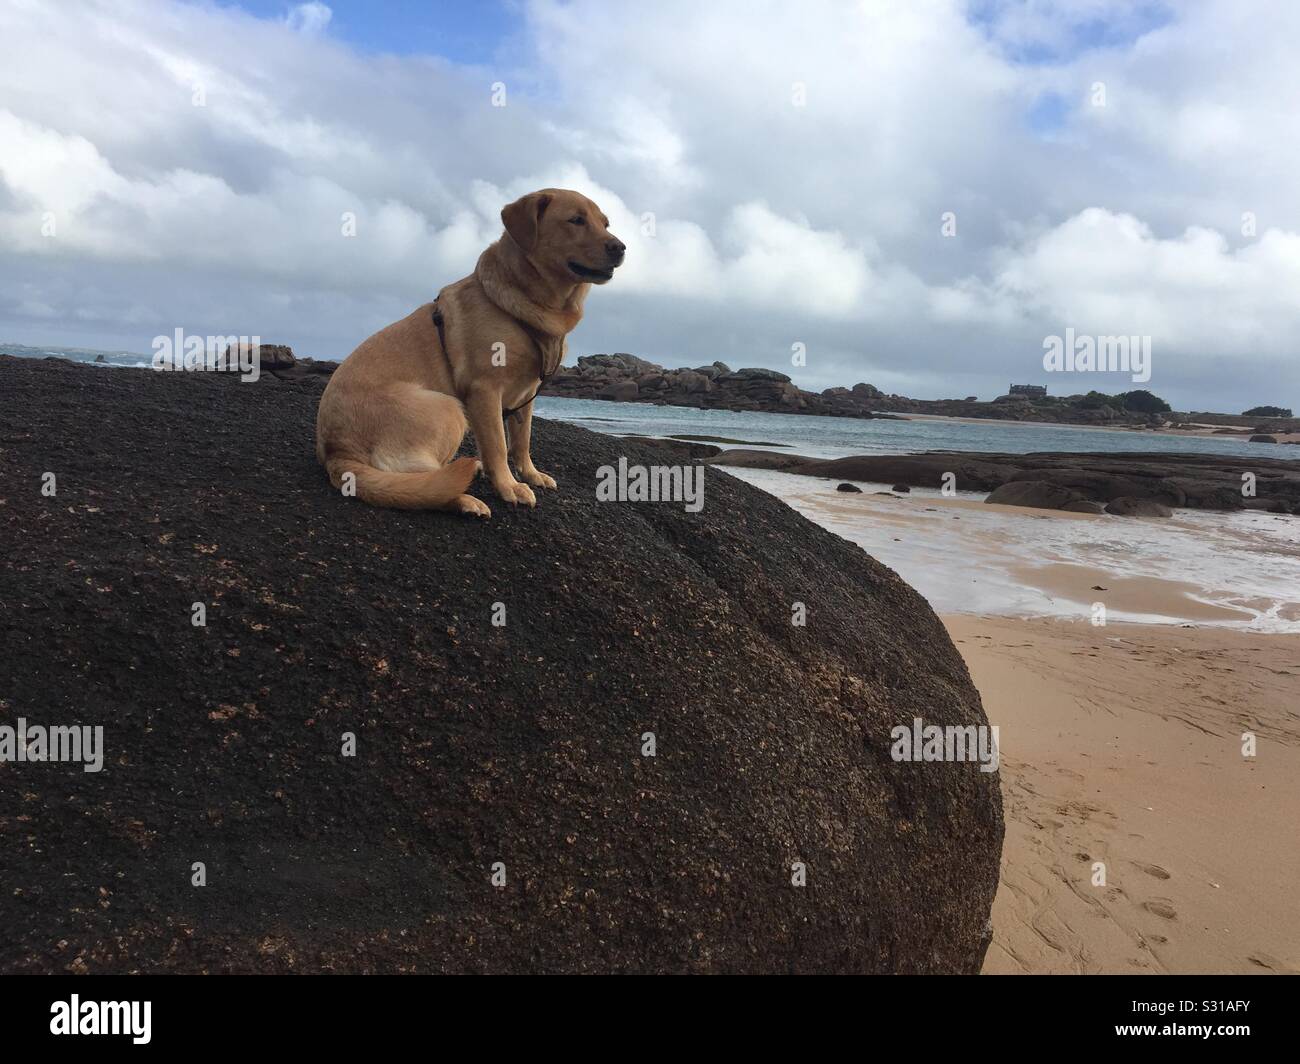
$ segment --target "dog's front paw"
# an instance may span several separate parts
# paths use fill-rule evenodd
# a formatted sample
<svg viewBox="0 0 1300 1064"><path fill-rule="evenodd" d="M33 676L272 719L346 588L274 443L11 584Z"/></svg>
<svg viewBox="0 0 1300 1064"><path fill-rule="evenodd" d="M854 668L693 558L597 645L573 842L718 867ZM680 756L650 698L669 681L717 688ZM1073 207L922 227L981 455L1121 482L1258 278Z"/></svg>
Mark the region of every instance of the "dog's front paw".
<svg viewBox="0 0 1300 1064"><path fill-rule="evenodd" d="M523 503L533 508L536 504L536 498L530 487L513 479L508 481L503 481L493 485L502 499L512 504Z"/></svg>
<svg viewBox="0 0 1300 1064"><path fill-rule="evenodd" d="M473 496L463 494L452 501L452 508L457 512L466 514L480 518L490 518L491 512L488 506Z"/></svg>
<svg viewBox="0 0 1300 1064"><path fill-rule="evenodd" d="M553 477L540 471L533 466L519 469L519 477L530 486L556 490L557 484Z"/></svg>

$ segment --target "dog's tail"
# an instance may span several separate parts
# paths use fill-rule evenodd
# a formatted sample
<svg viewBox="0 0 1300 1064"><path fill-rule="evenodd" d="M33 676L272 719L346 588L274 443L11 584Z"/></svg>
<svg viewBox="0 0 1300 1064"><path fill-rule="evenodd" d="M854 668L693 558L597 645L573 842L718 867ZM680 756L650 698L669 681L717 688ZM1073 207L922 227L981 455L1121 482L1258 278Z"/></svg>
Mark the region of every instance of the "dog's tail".
<svg viewBox="0 0 1300 1064"><path fill-rule="evenodd" d="M325 466L334 488L343 488L345 475L351 474L356 496L366 503L381 507L411 510L440 509L464 493L480 468L480 460L470 457L460 457L435 470L412 472L397 472L385 471L353 459L338 457L326 460Z"/></svg>

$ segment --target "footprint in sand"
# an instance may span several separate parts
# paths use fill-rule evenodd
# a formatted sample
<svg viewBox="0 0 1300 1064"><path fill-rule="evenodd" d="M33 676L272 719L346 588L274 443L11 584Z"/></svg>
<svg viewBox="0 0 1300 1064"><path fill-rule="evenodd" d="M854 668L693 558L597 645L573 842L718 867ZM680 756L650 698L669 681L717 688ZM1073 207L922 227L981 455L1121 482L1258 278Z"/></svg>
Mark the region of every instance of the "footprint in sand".
<svg viewBox="0 0 1300 1064"><path fill-rule="evenodd" d="M1171 874L1167 871L1158 865L1139 862L1129 862L1135 867L1153 877L1162 880L1167 880L1171 878Z"/></svg>
<svg viewBox="0 0 1300 1064"><path fill-rule="evenodd" d="M1168 899L1152 899L1142 903L1141 907L1154 914L1168 920L1175 920L1177 917L1177 913Z"/></svg>
<svg viewBox="0 0 1300 1064"><path fill-rule="evenodd" d="M1284 962L1266 953L1247 955L1247 960L1250 964L1268 971L1286 974L1295 974L1295 969Z"/></svg>

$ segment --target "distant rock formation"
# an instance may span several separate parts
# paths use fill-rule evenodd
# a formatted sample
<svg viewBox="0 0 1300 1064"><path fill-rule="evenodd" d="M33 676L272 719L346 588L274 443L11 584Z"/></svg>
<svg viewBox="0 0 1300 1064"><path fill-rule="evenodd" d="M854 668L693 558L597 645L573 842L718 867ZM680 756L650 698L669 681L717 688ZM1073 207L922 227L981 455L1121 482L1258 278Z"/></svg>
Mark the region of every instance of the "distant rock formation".
<svg viewBox="0 0 1300 1064"><path fill-rule="evenodd" d="M296 358L290 346L275 344L261 344L251 349L263 378L294 381L312 379L322 381L340 365L337 361ZM218 365L223 368L233 369L249 363L250 345L227 346Z"/></svg>
<svg viewBox="0 0 1300 1064"><path fill-rule="evenodd" d="M870 419L879 416L871 408L881 393L869 384L857 384L851 389L841 387L815 393L798 388L787 374L764 368L742 368L734 371L722 361L694 368L668 369L627 353L580 356L573 367L564 367L547 385L541 394L558 397L647 403L699 408L810 414Z"/></svg>
<svg viewBox="0 0 1300 1064"><path fill-rule="evenodd" d="M961 399L921 400L885 393L868 383L831 387L817 393L800 389L786 373L764 368L732 369L722 362L693 368L669 369L627 353L580 356L574 365L563 367L545 386L542 395L712 409L790 413L857 418L903 418L910 414L1075 424L1128 426L1136 428L1163 425L1163 416L1119 409L1083 395L1048 397L1041 386L1013 386L1014 393L984 403L971 396Z"/></svg>

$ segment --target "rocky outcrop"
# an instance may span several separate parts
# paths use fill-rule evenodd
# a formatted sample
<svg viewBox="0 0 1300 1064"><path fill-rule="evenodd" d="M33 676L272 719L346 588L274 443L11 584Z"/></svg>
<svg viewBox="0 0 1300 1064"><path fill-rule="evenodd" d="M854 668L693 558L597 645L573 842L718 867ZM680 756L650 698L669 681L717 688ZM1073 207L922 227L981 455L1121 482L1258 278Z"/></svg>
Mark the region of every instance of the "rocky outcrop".
<svg viewBox="0 0 1300 1064"><path fill-rule="evenodd" d="M322 383L340 364L336 361L295 357L289 345L261 344L251 349L262 379L289 381L313 380ZM222 354L222 364L228 369L248 364L249 347L245 346L227 348Z"/></svg>
<svg viewBox="0 0 1300 1064"><path fill-rule="evenodd" d="M648 403L710 409L796 413L863 418L878 417L871 407L880 393L868 384L855 385L853 389L833 388L819 394L799 389L787 374L764 368L743 368L734 371L722 361L694 368L668 369L626 353L583 355L548 381L541 394L562 397Z"/></svg>
<svg viewBox="0 0 1300 1064"><path fill-rule="evenodd" d="M1265 443L1276 444L1278 441L1275 436L1268 434L1257 434L1250 436L1248 443Z"/></svg>
<svg viewBox="0 0 1300 1064"><path fill-rule="evenodd" d="M68 363L0 358L0 583L1 722L104 726L105 768L93 775L72 764L0 764L0 876L6 900L0 971L199 971L978 972L985 945L1003 834L998 776L970 763L893 760L894 727L987 723L965 667L931 608L890 570L764 492L704 467L705 505L598 502L594 489L602 466L663 462L663 450L536 419L533 454L560 482L531 510L494 505L491 521L373 509L333 491L312 456L316 389L243 386L235 375L104 371ZM41 496L42 471L57 472L57 497Z"/></svg>
<svg viewBox="0 0 1300 1064"><path fill-rule="evenodd" d="M1027 398L1006 395L988 403L975 399L918 400L895 394L888 395L867 382L815 392L800 389L785 372L762 368L732 369L722 362L690 369L669 369L625 353L582 356L548 381L541 394L571 398L598 399L729 410L795 413L858 418L896 418L911 414L1098 425L1114 424L1147 427L1162 424L1162 417L1091 405L1084 396Z"/></svg>
<svg viewBox="0 0 1300 1064"><path fill-rule="evenodd" d="M1040 481L1021 480L1006 483L992 491L984 501L993 504L1050 509L1065 509L1068 505L1084 500L1079 492L1067 487Z"/></svg>
<svg viewBox="0 0 1300 1064"><path fill-rule="evenodd" d="M1172 511L1168 506L1149 498L1136 499L1131 497L1122 497L1106 503L1105 512L1112 515L1134 517L1172 517Z"/></svg>
<svg viewBox="0 0 1300 1064"><path fill-rule="evenodd" d="M1103 504L1122 498L1148 499L1165 506L1219 510L1258 509L1281 513L1300 513L1300 461L1243 455L1239 458L1212 454L1106 453L1058 453L1002 454L935 451L916 455L856 456L831 460L753 449L733 449L707 460L715 464L772 469L811 476L888 484L902 482L939 489L950 483L957 491L992 492L986 502L1065 508L1080 500Z"/></svg>

